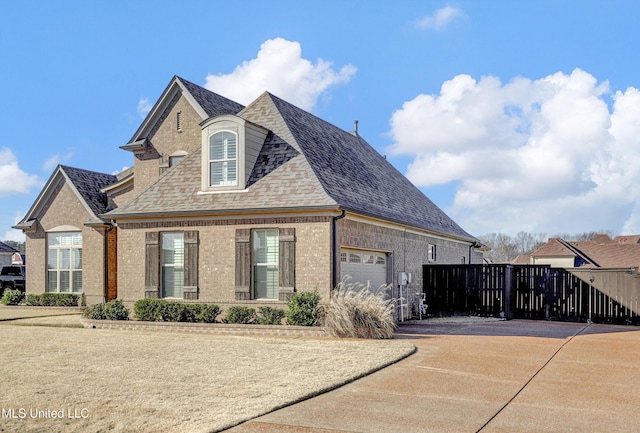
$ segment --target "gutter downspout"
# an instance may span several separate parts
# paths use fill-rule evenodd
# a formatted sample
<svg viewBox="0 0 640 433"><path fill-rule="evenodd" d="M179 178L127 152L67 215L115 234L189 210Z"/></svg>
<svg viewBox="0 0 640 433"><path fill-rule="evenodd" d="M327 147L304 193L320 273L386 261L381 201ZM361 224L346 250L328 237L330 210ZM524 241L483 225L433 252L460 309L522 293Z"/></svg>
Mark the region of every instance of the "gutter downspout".
<svg viewBox="0 0 640 433"><path fill-rule="evenodd" d="M472 264L472 247L473 249L477 248L481 248L482 246L482 244L476 241L473 242L469 244L469 260L468 264Z"/></svg>
<svg viewBox="0 0 640 433"><path fill-rule="evenodd" d="M332 247L333 261L332 284L332 289L337 287L339 279L338 273L339 253L339 248L337 236L337 221L345 217L346 215L346 210L341 209L341 214L333 217L332 222Z"/></svg>
<svg viewBox="0 0 640 433"><path fill-rule="evenodd" d="M103 300L103 304L106 304L108 300L108 294L109 272L109 262L108 245L108 241L109 233L115 228L113 222L105 222L106 226L104 237L103 255L104 269L104 277Z"/></svg>

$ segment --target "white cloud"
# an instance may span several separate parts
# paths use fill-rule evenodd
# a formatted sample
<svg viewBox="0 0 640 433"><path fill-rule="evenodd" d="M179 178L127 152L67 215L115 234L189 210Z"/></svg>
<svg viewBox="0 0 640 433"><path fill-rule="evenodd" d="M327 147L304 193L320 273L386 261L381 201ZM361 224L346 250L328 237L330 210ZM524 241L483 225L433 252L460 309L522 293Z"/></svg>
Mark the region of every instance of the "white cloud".
<svg viewBox="0 0 640 433"><path fill-rule="evenodd" d="M137 111L139 116L144 119L151 110L152 106L150 102L148 97L141 97L138 102Z"/></svg>
<svg viewBox="0 0 640 433"><path fill-rule="evenodd" d="M457 188L453 204L448 211L461 225L476 234L495 231L513 234L521 230L553 234L563 232L576 233L607 228L622 233L640 233L640 159L640 90L633 88L611 94L607 81L601 84L587 72L576 68L571 74L558 73L536 80L517 78L505 84L494 77L482 77L478 81L467 75L459 75L443 84L439 95L419 95L394 113L390 121L394 143L389 150L393 153L410 155L414 158L406 174L415 184L426 187L456 181ZM612 95L614 103L610 109L607 102Z"/></svg>
<svg viewBox="0 0 640 433"><path fill-rule="evenodd" d="M312 110L319 96L330 87L337 84L348 82L356 74L356 68L351 65L347 65L338 70L332 69L332 63L319 59L314 63L302 57L301 47L298 42L290 41L280 38L264 41L261 46L256 58L242 63L232 73L224 75L208 75L206 81L206 88L245 105L251 102L265 91L269 92L288 101L297 106L306 110Z"/></svg>
<svg viewBox="0 0 640 433"><path fill-rule="evenodd" d="M462 10L458 8L450 6L446 6L446 7L439 9L432 14L415 21L415 26L419 29L427 29L442 30L455 19L463 16Z"/></svg>
<svg viewBox="0 0 640 433"><path fill-rule="evenodd" d="M57 167L57 165L72 158L74 154L70 151L63 155L58 154L54 155L46 160L43 165L43 171L51 171Z"/></svg>
<svg viewBox="0 0 640 433"><path fill-rule="evenodd" d="M23 242L25 241L25 237L24 233L20 230L10 229L4 233L3 241L10 241ZM21 212L16 212L14 216L14 220L13 224L18 224L27 212L19 211Z"/></svg>
<svg viewBox="0 0 640 433"><path fill-rule="evenodd" d="M31 188L35 186L40 186L41 182L36 175L31 175L25 172L20 168L16 157L9 148L0 149L0 197L8 196L18 194L25 194L29 193Z"/></svg>

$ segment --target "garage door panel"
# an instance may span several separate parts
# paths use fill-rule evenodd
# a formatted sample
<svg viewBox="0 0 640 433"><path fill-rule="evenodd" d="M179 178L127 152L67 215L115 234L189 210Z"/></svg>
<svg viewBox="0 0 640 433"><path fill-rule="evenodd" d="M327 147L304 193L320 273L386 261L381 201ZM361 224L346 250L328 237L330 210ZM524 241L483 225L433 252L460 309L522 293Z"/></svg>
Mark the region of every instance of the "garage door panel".
<svg viewBox="0 0 640 433"><path fill-rule="evenodd" d="M378 252L343 250L341 253L341 278L350 277L349 282L354 283L360 283L366 285L368 280L370 283L370 290L376 293L379 292L380 287L387 285L387 262L385 254Z"/></svg>

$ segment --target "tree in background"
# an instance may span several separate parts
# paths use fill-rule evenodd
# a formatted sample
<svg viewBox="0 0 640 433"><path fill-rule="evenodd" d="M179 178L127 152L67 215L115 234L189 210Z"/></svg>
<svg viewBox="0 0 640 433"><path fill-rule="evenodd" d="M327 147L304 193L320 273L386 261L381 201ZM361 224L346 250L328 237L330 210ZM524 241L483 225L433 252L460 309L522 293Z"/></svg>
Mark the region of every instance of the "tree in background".
<svg viewBox="0 0 640 433"><path fill-rule="evenodd" d="M513 260L519 255L530 254L550 239L545 233L534 233L520 231L514 237L501 233L494 233L478 236L478 239L491 249L483 254L485 257L494 263L509 262ZM552 236L571 242L574 241L581 241L592 240L598 235L605 234L612 238L615 236L612 230L603 230L601 231L587 232L576 234L569 234L565 233Z"/></svg>

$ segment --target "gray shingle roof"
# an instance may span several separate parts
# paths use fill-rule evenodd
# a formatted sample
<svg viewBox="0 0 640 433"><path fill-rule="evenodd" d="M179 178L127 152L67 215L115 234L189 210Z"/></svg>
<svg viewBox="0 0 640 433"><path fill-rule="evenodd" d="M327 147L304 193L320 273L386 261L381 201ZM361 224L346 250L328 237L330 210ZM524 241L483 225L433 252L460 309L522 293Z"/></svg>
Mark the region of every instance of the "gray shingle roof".
<svg viewBox="0 0 640 433"><path fill-rule="evenodd" d="M96 216L104 213L108 211L108 202L107 195L99 191L103 188L118 181L117 177L113 175L66 166L61 165L60 168L67 176L83 199Z"/></svg>
<svg viewBox="0 0 640 433"><path fill-rule="evenodd" d="M0 241L0 252L5 253L13 253L18 251L14 248Z"/></svg>
<svg viewBox="0 0 640 433"><path fill-rule="evenodd" d="M266 92L236 115L270 131L249 179L245 193L217 194L199 194L201 182L201 148L191 154L130 202L106 215L115 218L153 214L178 214L194 212L216 212L233 210L295 208L340 207L346 210L470 240L476 240L452 220L362 138L339 128ZM189 91L202 95L209 91L184 80ZM209 101L215 100L214 96L208 96Z"/></svg>
<svg viewBox="0 0 640 433"><path fill-rule="evenodd" d="M473 238L449 217L361 137L345 131L283 100L271 95L273 102L283 117L289 129L326 191L340 206L353 211L402 223L417 227L467 238Z"/></svg>
<svg viewBox="0 0 640 433"><path fill-rule="evenodd" d="M203 88L180 77L177 77L183 84L196 101L210 117L227 114L236 114L242 110L244 106L236 102L208 90Z"/></svg>

